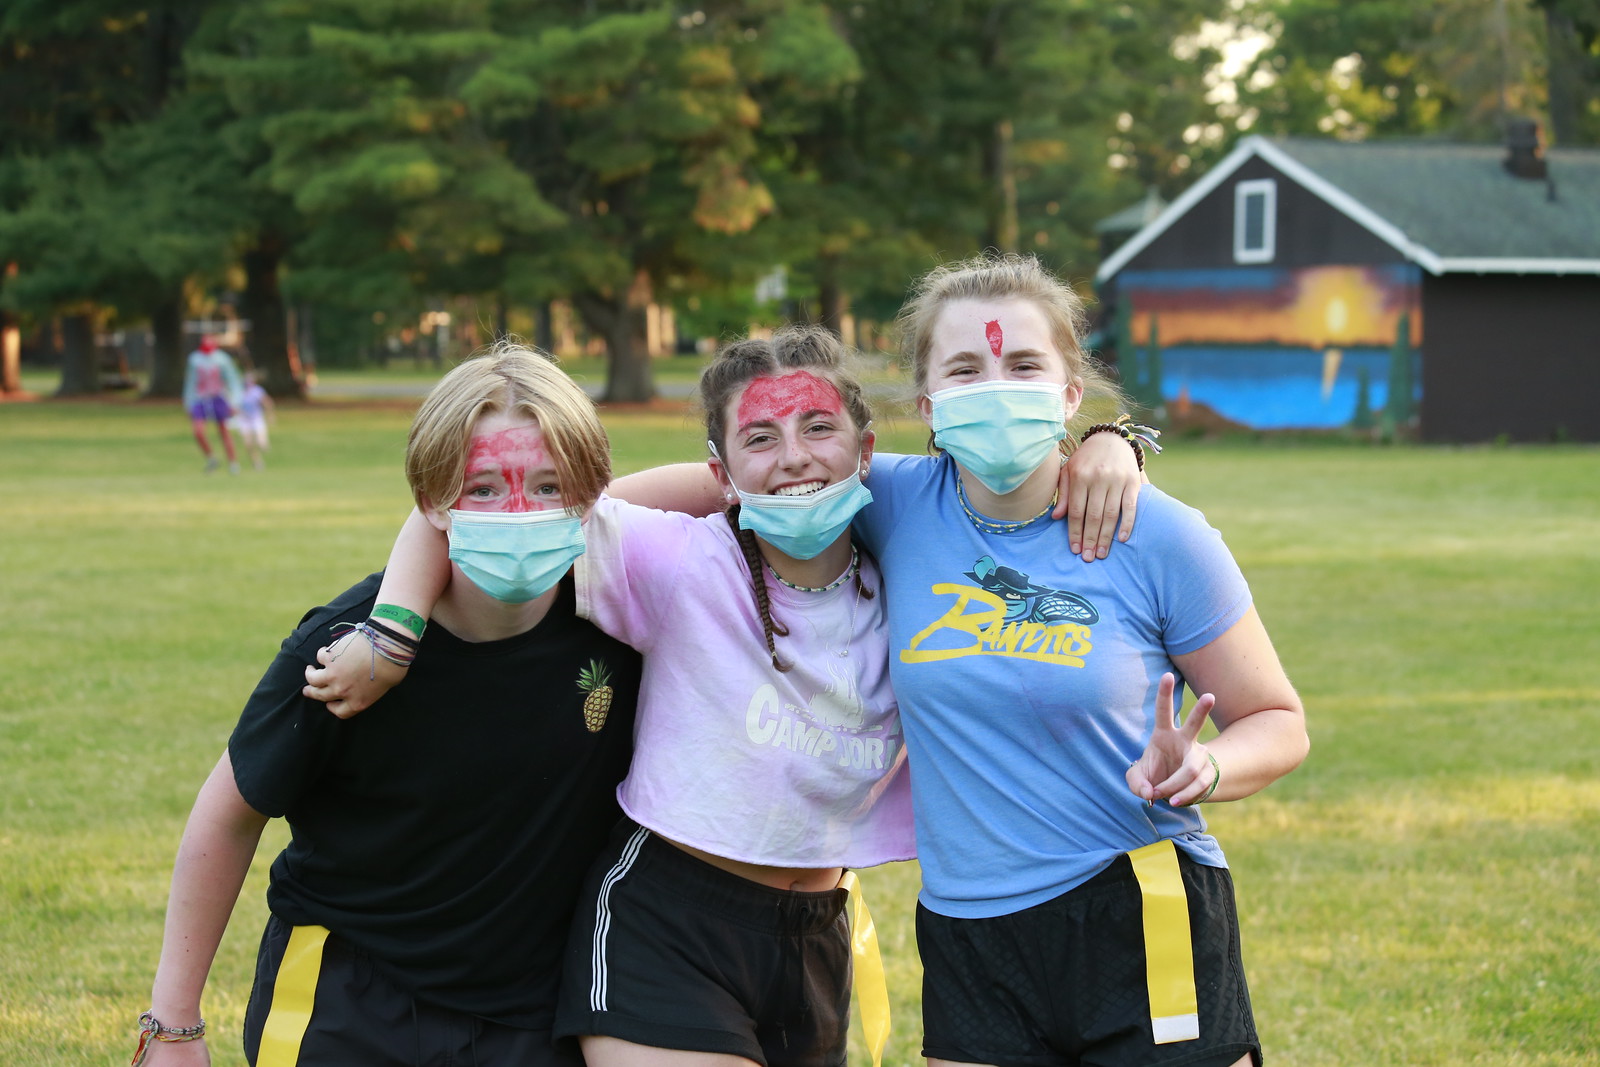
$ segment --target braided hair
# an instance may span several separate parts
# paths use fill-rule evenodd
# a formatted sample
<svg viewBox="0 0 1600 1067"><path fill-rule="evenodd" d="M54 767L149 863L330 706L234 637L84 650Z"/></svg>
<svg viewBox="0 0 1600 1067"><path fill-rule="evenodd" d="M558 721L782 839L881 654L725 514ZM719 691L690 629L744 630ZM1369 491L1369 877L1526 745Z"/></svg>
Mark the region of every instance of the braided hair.
<svg viewBox="0 0 1600 1067"><path fill-rule="evenodd" d="M770 339L751 338L733 342L721 349L701 375L697 397L703 412L708 439L720 455L726 455L726 410L729 402L748 382L761 377L779 376L800 369L828 382L837 390L858 433L863 432L872 420L860 383L847 369L845 348L837 337L823 327L796 323L776 330ZM776 671L787 672L791 668L776 653L775 636L789 636L789 630L773 618L763 559L754 532L739 528L739 505L736 501L724 514L743 552L762 625L766 648ZM854 579L858 595L870 600L876 594L864 585L858 566Z"/></svg>
<svg viewBox="0 0 1600 1067"><path fill-rule="evenodd" d="M770 596L763 572L763 565L755 535L751 530L739 528L738 521L740 506L737 502L730 506L726 513L726 517L742 550L751 578L752 587L763 627L766 646L774 668L780 672L790 671L790 665L780 660L775 647L775 636L788 636L789 630L774 619L771 612Z"/></svg>

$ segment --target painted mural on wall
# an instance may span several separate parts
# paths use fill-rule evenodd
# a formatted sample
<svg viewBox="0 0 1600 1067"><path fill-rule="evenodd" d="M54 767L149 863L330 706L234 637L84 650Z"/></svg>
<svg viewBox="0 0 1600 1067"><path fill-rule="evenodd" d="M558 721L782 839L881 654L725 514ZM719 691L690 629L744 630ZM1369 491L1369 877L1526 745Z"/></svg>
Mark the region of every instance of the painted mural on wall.
<svg viewBox="0 0 1600 1067"><path fill-rule="evenodd" d="M1258 429L1317 428L1372 425L1403 426L1410 422L1419 400L1421 345L1420 268L1412 264L1374 266L1331 266L1297 269L1236 267L1227 269L1126 271L1118 276L1119 362L1125 386L1145 406L1202 403L1229 420Z"/></svg>

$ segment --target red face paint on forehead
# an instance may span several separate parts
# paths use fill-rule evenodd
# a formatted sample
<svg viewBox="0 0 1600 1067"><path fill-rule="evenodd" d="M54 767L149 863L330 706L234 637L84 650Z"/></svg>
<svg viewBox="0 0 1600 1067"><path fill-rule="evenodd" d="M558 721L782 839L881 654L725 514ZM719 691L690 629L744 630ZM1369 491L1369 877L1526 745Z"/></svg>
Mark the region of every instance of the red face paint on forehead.
<svg viewBox="0 0 1600 1067"><path fill-rule="evenodd" d="M737 419L739 430L758 422L778 422L797 413L819 412L835 415L842 413L842 397L832 384L805 371L798 371L779 377L763 377L754 379L747 385L739 403Z"/></svg>
<svg viewBox="0 0 1600 1067"><path fill-rule="evenodd" d="M1001 357L1003 348L1003 332L997 319L986 322L986 337L992 353L997 360Z"/></svg>
<svg viewBox="0 0 1600 1067"><path fill-rule="evenodd" d="M535 426L521 426L484 434L475 434L470 444L464 476L469 485L475 476L498 475L508 492L493 510L508 512L538 511L551 507L553 501L535 500L527 495L526 475L552 468L545 449L541 431ZM464 494L457 506L467 499L468 494Z"/></svg>

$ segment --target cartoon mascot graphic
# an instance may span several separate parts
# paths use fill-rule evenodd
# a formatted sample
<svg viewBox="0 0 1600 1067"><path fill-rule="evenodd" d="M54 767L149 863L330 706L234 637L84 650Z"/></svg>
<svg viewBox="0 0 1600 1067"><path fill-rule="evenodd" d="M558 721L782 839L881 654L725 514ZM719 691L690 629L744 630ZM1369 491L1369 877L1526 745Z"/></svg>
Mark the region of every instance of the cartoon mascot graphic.
<svg viewBox="0 0 1600 1067"><path fill-rule="evenodd" d="M1099 619L1098 611L1087 600L1070 592L1034 584L1028 575L1008 566L998 565L992 557L985 555L978 560L973 569L963 573L985 591L1001 598L1006 606L1005 621L1040 623L1071 622L1086 626L1094 625Z"/></svg>

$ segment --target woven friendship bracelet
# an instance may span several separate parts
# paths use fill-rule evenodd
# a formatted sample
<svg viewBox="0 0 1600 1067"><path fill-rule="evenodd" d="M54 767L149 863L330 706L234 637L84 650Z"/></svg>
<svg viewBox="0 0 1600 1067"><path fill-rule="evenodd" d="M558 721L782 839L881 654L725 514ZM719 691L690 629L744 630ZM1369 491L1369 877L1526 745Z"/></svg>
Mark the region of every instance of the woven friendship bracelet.
<svg viewBox="0 0 1600 1067"><path fill-rule="evenodd" d="M167 1027L160 1023L149 1010L139 1016L140 1034L135 1054L129 1067L140 1067L146 1058L152 1042L180 1043L198 1040L205 1036L205 1023L203 1019L194 1027Z"/></svg>
<svg viewBox="0 0 1600 1067"><path fill-rule="evenodd" d="M376 616L368 618L364 625L370 629L378 631L379 636L388 643L413 652L420 648L420 638L414 637L380 621Z"/></svg>
<svg viewBox="0 0 1600 1067"><path fill-rule="evenodd" d="M372 655L372 660L369 670L369 680L375 680L376 658L381 658L403 668L409 668L415 658L420 641L401 635L386 627L369 620L361 623L342 622L334 625L331 631L339 638L353 631L367 638Z"/></svg>
<svg viewBox="0 0 1600 1067"><path fill-rule="evenodd" d="M420 642L374 620L370 619L357 628L367 637L376 655L402 667L409 667L416 655Z"/></svg>
<svg viewBox="0 0 1600 1067"><path fill-rule="evenodd" d="M384 619L393 621L408 629L418 640L422 637L428 622L416 612L395 605L385 604L376 604L371 613L371 619Z"/></svg>

